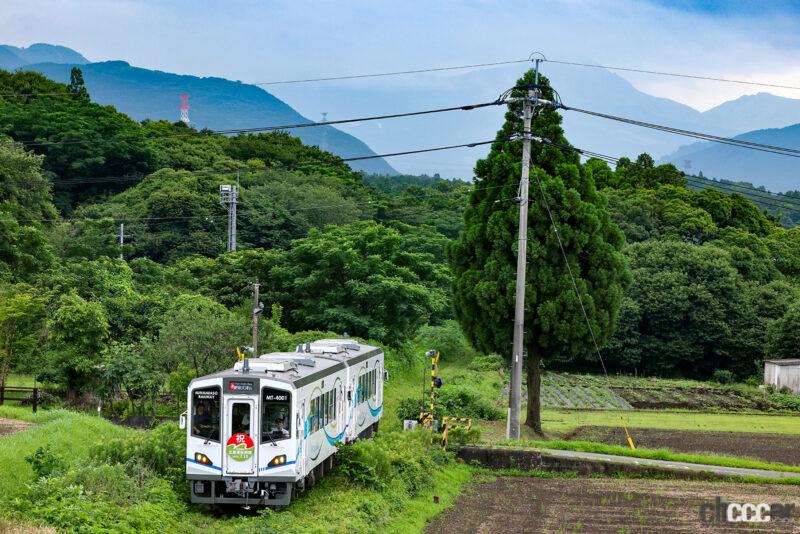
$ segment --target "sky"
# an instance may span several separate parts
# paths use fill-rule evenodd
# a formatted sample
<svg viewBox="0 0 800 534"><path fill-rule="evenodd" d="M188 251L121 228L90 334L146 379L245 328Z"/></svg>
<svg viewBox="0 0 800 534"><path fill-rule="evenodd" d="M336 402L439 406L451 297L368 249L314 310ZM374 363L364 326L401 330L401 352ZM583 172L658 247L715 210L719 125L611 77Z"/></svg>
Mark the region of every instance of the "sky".
<svg viewBox="0 0 800 534"><path fill-rule="evenodd" d="M136 66L204 76L219 76L247 83L524 59L536 50L553 59L686 73L800 86L800 2L724 0L611 0L401 1L359 0L306 2L298 0L3 0L0 15L0 42L20 46L46 42L71 47L93 61L123 59ZM324 110L333 118L378 105L408 109L434 101L437 95L453 94L452 85L468 81L472 85L461 94L468 96L500 93L524 68L512 66L481 70L466 79L460 71L375 79L264 87L308 117L317 119ZM703 111L728 100L765 90L758 87L618 72L642 92L669 98ZM378 151L383 147L378 124L362 138ZM800 99L800 90L768 89L774 94ZM383 97L367 103L373 93ZM359 136L358 126L346 130Z"/></svg>

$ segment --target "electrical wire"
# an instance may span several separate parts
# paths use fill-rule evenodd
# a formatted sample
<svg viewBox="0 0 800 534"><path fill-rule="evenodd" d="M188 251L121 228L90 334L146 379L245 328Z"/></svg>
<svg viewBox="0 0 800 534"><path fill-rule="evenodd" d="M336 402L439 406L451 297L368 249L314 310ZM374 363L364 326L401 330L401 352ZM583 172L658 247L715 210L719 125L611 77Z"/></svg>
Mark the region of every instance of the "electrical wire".
<svg viewBox="0 0 800 534"><path fill-rule="evenodd" d="M189 176L210 176L237 175L241 173L269 171L285 171L318 165L332 165L354 161L403 156L449 150L460 148L472 148L510 139L512 137L502 137L491 140L419 149L361 156L346 158L338 158L333 162L330 158L326 159L312 160L265 169L254 169L247 167L243 167L235 169L215 171L211 170L190 171L180 170L174 170L180 177ZM121 182L143 180L148 175L127 175L123 176L88 177L84 179L60 180L53 183L53 187L61 188L81 184L116 183Z"/></svg>
<svg viewBox="0 0 800 534"><path fill-rule="evenodd" d="M688 137L755 150L793 157L800 157L800 149L770 145L698 132L671 127L637 120L579 108L568 106L561 104L556 104L557 108L624 123Z"/></svg>
<svg viewBox="0 0 800 534"><path fill-rule="evenodd" d="M333 81L363 79L460 70L465 70L526 63L530 63L532 59L521 59L452 66L437 67L384 72L295 79L266 81L249 83L248 85L262 86L300 84ZM625 67L543 58L542 61L556 64L594 68L599 68L608 70L700 80L784 89L800 90L800 86L787 85L768 82L743 80L702 75L661 71L630 67ZM61 92L53 93L0 93L0 97L58 96L84 96L77 93Z"/></svg>
<svg viewBox="0 0 800 534"><path fill-rule="evenodd" d="M762 204L771 207L777 211L788 211L800 213L800 205L787 197L757 195L756 193L749 193L751 196L759 196L759 201L753 201L755 205ZM615 165L619 162L620 158L557 143L547 140L542 140L545 143L566 151L572 151L587 156L599 159ZM728 193L737 193L741 194L747 198L747 193L733 189L726 189L724 184L696 176L683 173L683 177L696 186L706 186L702 188L716 188ZM753 187L748 188L760 194L765 192ZM747 186L742 185L738 187L748 189Z"/></svg>
<svg viewBox="0 0 800 534"><path fill-rule="evenodd" d="M226 219L228 214L209 214L207 215L181 216L153 217L94 217L72 218L40 219L36 222L70 223L83 222L99 222L108 220L116 222L147 222L151 225L166 224L174 224L181 221ZM440 191L434 190L415 195L403 195L396 200L400 202L405 202L410 199L422 199L434 197L443 197L464 195L474 191L484 191L511 187L507 184L481 187L470 187L464 190L450 191ZM289 213L304 211L345 207L351 207L353 202L323 205L315 205L284 209ZM364 201L368 205L381 203L384 199ZM518 197L510 197L497 200L495 202L511 201ZM239 205L247 205L247 201L240 201ZM1 220L16 220L14 219L0 219ZM395 200L390 197L389 201Z"/></svg>
<svg viewBox="0 0 800 534"><path fill-rule="evenodd" d="M800 86L783 85L774 83L749 81L726 78L680 73L650 70L638 68L612 66L559 60L545 59L543 61L557 64L595 68L600 68L608 70L629 72L674 77L739 84L746 85L768 87L784 89L800 90Z"/></svg>
<svg viewBox="0 0 800 534"><path fill-rule="evenodd" d="M466 65L428 68L400 71L351 75L345 75L300 79L295 79L275 81L257 82L251 83L251 85L261 86L295 84L317 82L347 80L382 77L448 71L472 69L523 63L530 63L530 59L512 60Z"/></svg>
<svg viewBox="0 0 800 534"><path fill-rule="evenodd" d="M219 130L205 130L198 132L174 133L170 134L146 136L117 136L95 139L70 139L59 141L24 141L20 143L27 147L81 144L95 144L130 140L137 141L156 139L182 137L197 137L209 135L227 135L241 133L250 133L278 131L345 124L425 115L455 111L469 111L485 107L502 105L506 103L501 98L489 102L401 113L386 114L319 122L294 123L281 125Z"/></svg>

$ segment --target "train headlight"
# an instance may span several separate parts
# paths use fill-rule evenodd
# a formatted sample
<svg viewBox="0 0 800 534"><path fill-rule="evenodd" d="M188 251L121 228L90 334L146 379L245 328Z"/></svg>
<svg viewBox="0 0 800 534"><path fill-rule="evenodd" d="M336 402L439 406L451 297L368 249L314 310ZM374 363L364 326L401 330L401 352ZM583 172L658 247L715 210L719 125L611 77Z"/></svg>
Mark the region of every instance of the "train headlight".
<svg viewBox="0 0 800 534"><path fill-rule="evenodd" d="M209 465L207 466L213 465L212 461L204 454L197 452L196 451L194 458L196 462L205 465Z"/></svg>
<svg viewBox="0 0 800 534"><path fill-rule="evenodd" d="M269 462L268 466L275 466L284 465L286 462L286 455L279 455L275 457Z"/></svg>

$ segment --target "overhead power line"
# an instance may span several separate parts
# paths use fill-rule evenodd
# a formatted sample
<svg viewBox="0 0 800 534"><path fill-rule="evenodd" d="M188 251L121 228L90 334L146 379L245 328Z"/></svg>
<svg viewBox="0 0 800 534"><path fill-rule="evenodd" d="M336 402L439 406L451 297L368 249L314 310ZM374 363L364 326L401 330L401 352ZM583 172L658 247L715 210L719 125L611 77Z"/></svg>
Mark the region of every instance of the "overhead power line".
<svg viewBox="0 0 800 534"><path fill-rule="evenodd" d="M216 171L212 170L187 171L178 169L173 171L180 176L214 176L237 175L244 172L286 171L319 165L328 165L382 158L394 157L434 152L463 148L471 148L491 144L498 141L511 140L510 136L499 139L418 149L337 159L333 162L329 159L323 160L310 160L297 163L261 169L257 168L242 167L234 169ZM114 183L143 180L147 175L127 175L121 176L88 177L84 179L74 179L60 180L51 184L57 187L70 186L82 184Z"/></svg>
<svg viewBox="0 0 800 534"><path fill-rule="evenodd" d="M614 66L547 59L547 62L558 64L593 68L655 75L720 82L746 85L767 87L785 89L800 90L800 86L785 85L768 82L749 81L701 75L660 71L637 68Z"/></svg>
<svg viewBox="0 0 800 534"><path fill-rule="evenodd" d="M796 202L788 197L770 196L761 195L758 203L771 207L776 210L789 211L800 213L800 204ZM568 145L560 144L547 140L543 140L544 143L554 146L565 151L572 151L589 157L593 157L615 165L619 163L620 158L582 149ZM746 197L746 193L732 188L725 188L728 184L717 182L696 176L683 173L683 177L691 184L698 187L703 186L706 188L716 188L728 193L739 193ZM752 186L751 189L760 193L766 193ZM748 189L745 185L737 185L736 187ZM748 193L753 196L760 196L754 193Z"/></svg>
<svg viewBox="0 0 800 534"><path fill-rule="evenodd" d="M115 136L92 139L70 139L58 141L35 141L21 142L26 146L46 146L80 144L93 144L117 142L130 140L135 141L154 139L203 136L208 134L225 135L240 133L251 133L297 129L391 119L433 114L456 111L469 111L485 107L504 105L504 101L500 99L488 102L401 113L386 114L344 119L319 122L296 123L280 125L220 130L208 130L207 134L203 132L193 132L146 136Z"/></svg>
<svg viewBox="0 0 800 534"><path fill-rule="evenodd" d="M282 80L277 81L255 82L250 85L260 86L290 84L296 84L316 82L346 80L370 78L394 76L424 73L472 69L523 63L528 63L532 60L526 59L520 60L510 60L486 63L482 63L466 65L439 67L408 70L387 72L347 75L340 75L324 77Z"/></svg>
<svg viewBox="0 0 800 534"><path fill-rule="evenodd" d="M697 139L771 153L792 157L800 157L800 149L771 145L738 139L699 132L646 122L599 112L577 108L560 104L554 104L557 108L624 123Z"/></svg>
<svg viewBox="0 0 800 534"><path fill-rule="evenodd" d="M335 75L331 76L259 82L251 84L261 86L276 85L299 84L332 81L362 79L436 72L482 68L533 62L529 59L507 60L487 63L404 70L398 71L344 75ZM631 67L624 67L554 59L543 59L542 61L556 64L604 69L612 71L617 71L709 81L784 89L800 90L800 86L787 85L770 82L744 80L697 74L671 72Z"/></svg>

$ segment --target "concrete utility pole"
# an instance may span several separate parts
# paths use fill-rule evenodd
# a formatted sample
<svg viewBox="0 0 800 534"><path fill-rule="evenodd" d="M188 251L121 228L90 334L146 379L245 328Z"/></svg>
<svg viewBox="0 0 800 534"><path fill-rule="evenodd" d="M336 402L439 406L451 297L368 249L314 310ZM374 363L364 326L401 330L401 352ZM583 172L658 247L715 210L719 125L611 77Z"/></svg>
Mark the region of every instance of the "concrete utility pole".
<svg viewBox="0 0 800 534"><path fill-rule="evenodd" d="M131 237L124 234L124 223L120 223L120 227L118 237L118 242L120 249L119 254L119 258L120 260L124 259L122 249L123 251L124 241L125 237Z"/></svg>
<svg viewBox="0 0 800 534"><path fill-rule="evenodd" d="M320 150L325 151L326 149L326 144L327 130L324 126L322 129L322 138L320 146ZM322 123L326 123L327 121L327 116L328 112L322 112Z"/></svg>
<svg viewBox="0 0 800 534"><path fill-rule="evenodd" d="M512 356L511 379L509 399L509 418L507 429L509 439L519 439L521 430L521 409L522 385L524 329L524 314L526 279L528 219L529 181L531 144L531 124L533 112L538 94L538 87L527 88L527 94L523 101L523 148L521 178L519 190L519 222L515 308ZM538 84L538 69L540 60L536 59L535 84Z"/></svg>
<svg viewBox="0 0 800 534"><path fill-rule="evenodd" d="M260 314L263 312L264 305L259 300L259 294L260 284L257 282L253 282L253 312L252 335L252 341L253 357L258 358L258 323Z"/></svg>
<svg viewBox="0 0 800 534"><path fill-rule="evenodd" d="M237 233L237 213L238 191L238 186L226 184L220 186L219 190L220 194L220 203L225 206L228 212L228 226L227 233L228 239L226 249L229 252L236 251Z"/></svg>

